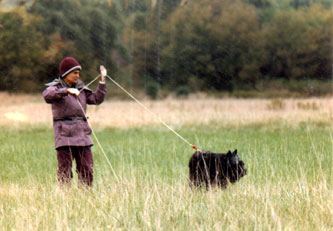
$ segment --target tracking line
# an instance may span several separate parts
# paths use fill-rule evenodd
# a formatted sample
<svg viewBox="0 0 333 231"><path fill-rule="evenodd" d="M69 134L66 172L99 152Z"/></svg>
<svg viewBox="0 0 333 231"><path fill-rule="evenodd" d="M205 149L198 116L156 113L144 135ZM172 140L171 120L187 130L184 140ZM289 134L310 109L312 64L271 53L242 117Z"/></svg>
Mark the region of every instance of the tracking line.
<svg viewBox="0 0 333 231"><path fill-rule="evenodd" d="M100 148L104 156L107 161L108 165L110 166L111 170L115 177L118 182L120 182L118 177L113 167L112 166L110 161L106 154L106 153L100 142L95 133L87 117L83 107L78 97L76 97L78 104L79 104L82 111L90 128L91 128L92 133Z"/></svg>
<svg viewBox="0 0 333 231"><path fill-rule="evenodd" d="M187 140L183 137L166 123L156 114L143 104L135 97L131 94L119 84L109 76L107 75L106 75L111 81L128 95L134 100L147 111L153 115L156 118L166 127L182 140L187 144L191 146L193 148L198 151L200 151L201 150L194 145L193 145Z"/></svg>
<svg viewBox="0 0 333 231"><path fill-rule="evenodd" d="M84 86L88 88L89 84L90 85L100 77L100 75L97 76L91 81L86 85ZM80 91L80 93L86 88L83 87Z"/></svg>
<svg viewBox="0 0 333 231"><path fill-rule="evenodd" d="M109 76L107 75L106 75L111 81L128 95L141 106L147 111L153 115L156 118L166 127L187 144L197 151L201 151L200 150L197 146L193 145L187 140L172 128L165 122L155 113L143 104L135 97L131 94L119 84ZM118 182L120 182L118 177L108 157L107 156L105 151L95 133L87 117L83 107L77 95L76 99L88 124L91 129L93 135L106 160L111 169L111 170L115 177ZM99 75L86 85L84 86L88 87L90 85L99 78L100 75ZM80 89L80 93L82 92L84 88Z"/></svg>

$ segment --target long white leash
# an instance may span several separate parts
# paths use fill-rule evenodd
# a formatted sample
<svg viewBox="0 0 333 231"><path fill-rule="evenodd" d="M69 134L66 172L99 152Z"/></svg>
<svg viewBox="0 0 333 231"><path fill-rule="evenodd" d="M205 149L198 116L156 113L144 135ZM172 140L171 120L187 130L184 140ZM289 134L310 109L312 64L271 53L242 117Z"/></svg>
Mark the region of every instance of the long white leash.
<svg viewBox="0 0 333 231"><path fill-rule="evenodd" d="M122 90L135 101L147 111L160 121L160 122L177 136L187 144L189 145L196 150L199 151L200 149L196 146L192 144L177 132L172 128L165 122L155 113L143 104L135 97L125 89L118 83L108 75L105 76L109 79L117 86ZM99 75L86 85L87 88L90 85L99 78ZM80 91L81 92L83 89L80 90Z"/></svg>
<svg viewBox="0 0 333 231"><path fill-rule="evenodd" d="M166 127L187 144L191 146L194 150L200 151L200 150L197 146L193 145L187 140L172 128L165 122L155 113L143 104L135 97L125 89L108 75L106 75L111 81L128 95L141 106L156 118ZM120 182L120 181L105 151L95 133L90 122L89 121L87 117L83 107L78 97L76 97L78 104L79 104L81 109L88 124L92 131L92 133L98 145L101 150L117 181ZM87 88L90 85L99 78L99 75L86 85ZM80 90L80 94L84 89L84 88Z"/></svg>
<svg viewBox="0 0 333 231"><path fill-rule="evenodd" d="M106 75L111 81L128 95L134 100L147 111L153 115L156 118L166 127L182 140L187 144L191 146L193 148L197 150L200 150L194 145L193 145L172 128L165 122L156 114L143 104L135 97L131 94L119 84L109 76L107 75Z"/></svg>

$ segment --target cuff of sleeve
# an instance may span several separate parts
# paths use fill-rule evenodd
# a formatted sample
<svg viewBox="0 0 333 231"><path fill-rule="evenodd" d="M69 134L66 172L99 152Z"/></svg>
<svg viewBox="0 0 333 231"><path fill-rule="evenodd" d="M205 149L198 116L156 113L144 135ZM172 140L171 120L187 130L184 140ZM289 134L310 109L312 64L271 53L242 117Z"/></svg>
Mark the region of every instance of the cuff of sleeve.
<svg viewBox="0 0 333 231"><path fill-rule="evenodd" d="M67 95L68 94L67 89L68 88L62 88L61 90L60 88L60 93L64 95Z"/></svg>

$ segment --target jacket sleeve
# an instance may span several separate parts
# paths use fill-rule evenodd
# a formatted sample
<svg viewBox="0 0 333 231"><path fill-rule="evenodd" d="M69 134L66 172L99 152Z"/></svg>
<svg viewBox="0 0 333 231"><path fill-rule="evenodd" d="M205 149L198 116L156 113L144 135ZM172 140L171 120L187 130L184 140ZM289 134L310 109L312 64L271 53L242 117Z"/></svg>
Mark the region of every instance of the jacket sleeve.
<svg viewBox="0 0 333 231"><path fill-rule="evenodd" d="M52 103L57 101L68 94L66 88L59 88L55 86L51 86L49 87L43 91L43 96L46 103L52 104Z"/></svg>
<svg viewBox="0 0 333 231"><path fill-rule="evenodd" d="M92 104L97 105L101 104L104 100L106 93L106 85L104 84L99 83L99 84L96 91L94 92L86 91L87 97L87 104Z"/></svg>

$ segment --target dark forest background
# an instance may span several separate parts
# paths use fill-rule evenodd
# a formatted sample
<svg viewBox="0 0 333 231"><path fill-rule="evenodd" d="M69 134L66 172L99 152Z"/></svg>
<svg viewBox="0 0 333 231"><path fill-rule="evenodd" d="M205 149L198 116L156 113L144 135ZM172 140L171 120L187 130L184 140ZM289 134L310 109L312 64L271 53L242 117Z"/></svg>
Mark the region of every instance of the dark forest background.
<svg viewBox="0 0 333 231"><path fill-rule="evenodd" d="M86 83L98 75L99 64L106 65L109 75L132 91L141 91L153 98L160 97L167 94L185 95L196 92L209 92L216 95L257 96L261 93L265 96L311 96L332 94L333 30L332 0L58 0L10 1L0 0L0 91L37 93L45 88L44 84L59 76L58 65L64 56L74 56L84 68L80 75Z"/></svg>

